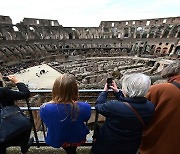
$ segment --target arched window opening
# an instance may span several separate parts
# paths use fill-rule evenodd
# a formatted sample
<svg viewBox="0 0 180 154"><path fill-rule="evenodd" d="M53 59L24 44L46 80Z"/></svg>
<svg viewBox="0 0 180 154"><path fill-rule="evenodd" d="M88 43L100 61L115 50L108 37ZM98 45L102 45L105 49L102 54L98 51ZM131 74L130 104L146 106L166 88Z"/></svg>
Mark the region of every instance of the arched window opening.
<svg viewBox="0 0 180 154"><path fill-rule="evenodd" d="M19 31L19 29L15 26L13 26L14 31Z"/></svg>
<svg viewBox="0 0 180 154"><path fill-rule="evenodd" d="M147 21L146 24L146 26L149 26L150 25L150 21Z"/></svg>
<svg viewBox="0 0 180 154"><path fill-rule="evenodd" d="M175 54L180 55L180 46L177 46L175 50Z"/></svg>
<svg viewBox="0 0 180 154"><path fill-rule="evenodd" d="M163 21L164 25L165 24L167 20L165 18Z"/></svg>
<svg viewBox="0 0 180 154"><path fill-rule="evenodd" d="M69 39L73 39L73 37L72 33L69 33Z"/></svg>
<svg viewBox="0 0 180 154"><path fill-rule="evenodd" d="M159 47L156 49L156 53L160 53L161 49L161 47Z"/></svg>
<svg viewBox="0 0 180 154"><path fill-rule="evenodd" d="M168 49L169 48L165 47L162 49L162 53L165 54L167 53Z"/></svg>
<svg viewBox="0 0 180 154"><path fill-rule="evenodd" d="M126 33L125 35L124 33L124 38L128 38L128 33Z"/></svg>
<svg viewBox="0 0 180 154"><path fill-rule="evenodd" d="M53 20L52 22L51 20L51 26L54 26L55 25Z"/></svg>
<svg viewBox="0 0 180 154"><path fill-rule="evenodd" d="M36 30L32 27L30 27L28 28L32 31L34 31Z"/></svg>
<svg viewBox="0 0 180 154"><path fill-rule="evenodd" d="M12 40L12 36L10 32L7 32L6 35L7 36L7 40Z"/></svg>
<svg viewBox="0 0 180 154"><path fill-rule="evenodd" d="M180 32L178 32L177 38L180 38Z"/></svg>
<svg viewBox="0 0 180 154"><path fill-rule="evenodd" d="M143 28L141 27L137 27L137 31L139 32L143 31Z"/></svg>

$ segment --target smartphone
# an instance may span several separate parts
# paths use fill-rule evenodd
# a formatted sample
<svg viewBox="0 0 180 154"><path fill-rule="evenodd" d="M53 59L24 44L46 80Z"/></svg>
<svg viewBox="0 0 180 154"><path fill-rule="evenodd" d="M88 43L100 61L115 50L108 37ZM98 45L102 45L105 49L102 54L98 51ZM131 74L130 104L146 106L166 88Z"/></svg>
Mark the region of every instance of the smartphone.
<svg viewBox="0 0 180 154"><path fill-rule="evenodd" d="M107 78L107 86L110 90L110 86L112 86L112 83L113 79L111 78Z"/></svg>
<svg viewBox="0 0 180 154"><path fill-rule="evenodd" d="M3 80L6 81L10 81L8 77L7 76L3 76Z"/></svg>

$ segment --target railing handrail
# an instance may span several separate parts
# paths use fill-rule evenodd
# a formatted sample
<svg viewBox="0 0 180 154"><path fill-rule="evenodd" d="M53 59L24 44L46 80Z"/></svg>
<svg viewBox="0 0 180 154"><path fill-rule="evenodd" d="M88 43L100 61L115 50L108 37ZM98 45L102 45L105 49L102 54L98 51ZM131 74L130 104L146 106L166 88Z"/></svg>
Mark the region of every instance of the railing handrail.
<svg viewBox="0 0 180 154"><path fill-rule="evenodd" d="M47 90L49 89L45 90L37 89L33 89L29 91L32 93L49 93L53 91L51 90ZM104 90L102 89L80 89L77 91L82 92L101 92Z"/></svg>
<svg viewBox="0 0 180 154"><path fill-rule="evenodd" d="M23 111L27 111L29 112L29 116L31 121L33 125L33 130L35 139L35 143L34 141L33 145L38 147L39 149L40 145L42 145L40 146L46 145L45 140L46 133L45 132L45 126L43 122L41 120L41 124L43 131L42 129L44 137L44 139L43 140L39 140L38 134L36 130L35 122L34 121L33 112L39 111L40 109L40 107L38 106L31 106L30 102L29 104L29 99L26 99L26 104L28 105L24 107L20 107L21 110ZM98 93L104 90L100 89L82 89L84 90L79 90L79 92L98 92ZM96 132L97 126L97 122L98 114L99 113L95 112L95 118L96 116L94 123L95 121L94 126L94 130L93 128L94 132L92 138L95 138L93 137L97 135L95 135L97 131ZM49 93L52 91L50 90L30 90L31 93ZM85 146L87 146L92 145L93 141L91 138L89 141L88 139L84 145ZM94 106L91 106L91 110L93 111L97 111L96 110Z"/></svg>
<svg viewBox="0 0 180 154"><path fill-rule="evenodd" d="M30 107L29 109L33 111L36 110L40 110L40 107ZM21 110L26 111L28 110L28 107L20 107ZM95 110L95 107L91 107L91 110Z"/></svg>

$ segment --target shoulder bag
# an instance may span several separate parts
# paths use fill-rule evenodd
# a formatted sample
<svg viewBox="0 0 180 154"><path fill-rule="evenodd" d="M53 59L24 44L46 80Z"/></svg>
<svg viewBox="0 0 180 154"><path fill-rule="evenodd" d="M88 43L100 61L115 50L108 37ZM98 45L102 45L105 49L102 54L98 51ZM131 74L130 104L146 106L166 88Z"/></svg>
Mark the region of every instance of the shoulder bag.
<svg viewBox="0 0 180 154"><path fill-rule="evenodd" d="M122 102L125 104L132 110L137 117L141 123L144 128L145 124L145 123L139 114L129 103L126 102Z"/></svg>
<svg viewBox="0 0 180 154"><path fill-rule="evenodd" d="M176 86L176 87L180 89L180 84L174 81L171 83Z"/></svg>
<svg viewBox="0 0 180 154"><path fill-rule="evenodd" d="M0 143L6 142L7 141L18 135L23 132L27 130L32 128L32 125L30 121L23 113L20 108L16 105L7 106L3 107L4 106L0 103L1 110L0 111Z"/></svg>

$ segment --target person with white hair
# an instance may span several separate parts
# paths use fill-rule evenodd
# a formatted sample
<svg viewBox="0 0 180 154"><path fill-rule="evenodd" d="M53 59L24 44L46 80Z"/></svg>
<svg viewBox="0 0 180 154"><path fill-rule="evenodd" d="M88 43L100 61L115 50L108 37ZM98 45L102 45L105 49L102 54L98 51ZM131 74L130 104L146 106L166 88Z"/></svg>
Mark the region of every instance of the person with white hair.
<svg viewBox="0 0 180 154"><path fill-rule="evenodd" d="M150 121L153 115L154 111L154 105L149 101L145 97L151 85L151 81L149 77L141 73L132 73L134 74L124 75L122 83L122 90L118 90L115 82L113 81L109 89L107 84L105 84L103 92L101 92L96 102L95 107L97 111L101 114L106 117L105 123L103 125L100 129L98 133L95 141L92 147L91 152L94 154L136 154L140 145L144 126ZM110 89L112 89L117 100L111 100L107 101L108 91Z"/></svg>

